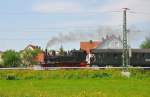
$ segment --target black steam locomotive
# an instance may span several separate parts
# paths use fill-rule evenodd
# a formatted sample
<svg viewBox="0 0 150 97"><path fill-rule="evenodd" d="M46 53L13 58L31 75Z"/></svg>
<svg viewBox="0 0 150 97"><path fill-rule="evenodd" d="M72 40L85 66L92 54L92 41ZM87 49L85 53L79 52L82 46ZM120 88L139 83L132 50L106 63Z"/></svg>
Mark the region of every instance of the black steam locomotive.
<svg viewBox="0 0 150 97"><path fill-rule="evenodd" d="M100 67L105 66L113 66L115 67L122 66L122 49L92 49L90 53L91 54L87 54L84 50L73 50L66 54L62 55L56 55L54 51L52 55L49 55L46 50L45 53L45 59L44 57L45 64L42 66L55 67L77 67L89 65L91 66L95 65ZM129 65L132 66L137 66L146 67L150 66L150 49L131 49L129 60Z"/></svg>
<svg viewBox="0 0 150 97"><path fill-rule="evenodd" d="M44 58L45 64L42 65L45 67L81 67L86 65L85 58L86 60L86 55L87 55L85 51L81 50L72 50L68 52L66 52L63 54L56 54L56 51L52 51L50 55L47 51L46 49Z"/></svg>

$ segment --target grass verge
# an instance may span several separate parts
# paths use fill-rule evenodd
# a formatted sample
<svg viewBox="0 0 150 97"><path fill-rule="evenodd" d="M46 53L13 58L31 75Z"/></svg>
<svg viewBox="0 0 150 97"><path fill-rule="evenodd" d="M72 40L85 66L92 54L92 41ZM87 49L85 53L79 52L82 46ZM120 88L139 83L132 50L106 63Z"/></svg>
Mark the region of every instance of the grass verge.
<svg viewBox="0 0 150 97"><path fill-rule="evenodd" d="M121 70L108 69L106 70L64 70L44 71L20 70L1 70L0 73L0 97L149 97L150 89L150 71L148 70L137 70L133 69L129 70L131 72L131 76L132 77L128 78L121 76Z"/></svg>

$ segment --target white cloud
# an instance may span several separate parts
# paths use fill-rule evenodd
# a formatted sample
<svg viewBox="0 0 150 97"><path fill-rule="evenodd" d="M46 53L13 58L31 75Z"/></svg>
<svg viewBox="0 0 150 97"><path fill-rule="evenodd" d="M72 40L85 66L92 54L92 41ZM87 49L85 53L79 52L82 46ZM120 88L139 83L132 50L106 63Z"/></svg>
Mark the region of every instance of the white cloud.
<svg viewBox="0 0 150 97"><path fill-rule="evenodd" d="M119 11L120 9L121 12L121 7L122 8L128 8L130 9L129 12L133 12L137 12L135 13L131 13L131 14L129 13L128 16L129 23L134 23L139 22L150 21L150 14L148 15L149 14L145 15L147 14L141 14L145 12L145 13L149 12L150 8L150 0L114 0L116 1L109 4L107 4L103 6L98 9L99 11L103 10L104 11ZM122 14L120 11L120 15L119 12L117 16L117 13L113 13L111 16L111 21L108 22L111 22L120 23L121 20L122 22L121 16Z"/></svg>
<svg viewBox="0 0 150 97"><path fill-rule="evenodd" d="M60 28L59 27L63 28L67 28L72 27L72 28L77 27L92 27L101 25L101 23L96 21L88 20L81 20L79 21L70 21L55 23L50 23L49 25L50 27L54 27L58 28L56 27Z"/></svg>
<svg viewBox="0 0 150 97"><path fill-rule="evenodd" d="M48 2L41 2L34 5L33 4L32 10L36 12L45 13L73 13L78 12L82 10L81 5L78 3L72 2L68 2L58 1L60 2L56 1L50 1Z"/></svg>
<svg viewBox="0 0 150 97"><path fill-rule="evenodd" d="M138 14L139 11L140 12L148 12L150 9L150 0L116 0L110 3L104 3L103 5L99 6L92 6L92 5L87 8L87 5L85 8L86 2L83 5L80 1L76 2L69 2L65 1L61 0L63 1L54 1L40 2L33 5L32 10L36 12L45 13L68 13L82 15L89 15L94 13L94 15L98 15L109 16L109 18L104 21L107 21L102 24L107 25L111 25L115 23L117 25L123 24L122 23L122 14L121 9L127 7L131 9L130 11L138 12L137 13L137 14L131 13L133 14L128 14L128 23L131 24L138 22L150 21L150 14L148 15L142 14ZM104 12L108 12L110 14L103 13L105 14L99 14ZM110 11L121 11L117 13ZM102 18L101 20L103 20Z"/></svg>

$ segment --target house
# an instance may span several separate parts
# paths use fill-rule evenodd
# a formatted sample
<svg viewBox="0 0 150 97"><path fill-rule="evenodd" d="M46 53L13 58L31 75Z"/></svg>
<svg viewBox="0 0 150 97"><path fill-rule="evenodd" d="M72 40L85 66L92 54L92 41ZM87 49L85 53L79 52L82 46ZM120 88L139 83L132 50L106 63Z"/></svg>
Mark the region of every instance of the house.
<svg viewBox="0 0 150 97"><path fill-rule="evenodd" d="M123 48L123 43L120 36L116 37L118 36L112 35L107 35L106 38L102 38L102 42L100 46L99 44L97 47L97 49L119 49Z"/></svg>
<svg viewBox="0 0 150 97"><path fill-rule="evenodd" d="M85 50L87 54L88 53L89 53L91 49L93 49L97 47L97 46L101 44L101 42L99 41L94 41L90 40L89 42L80 42L80 48L81 50Z"/></svg>
<svg viewBox="0 0 150 97"><path fill-rule="evenodd" d="M38 53L38 55L33 59L39 63L39 64L44 63L44 52L42 51Z"/></svg>
<svg viewBox="0 0 150 97"><path fill-rule="evenodd" d="M29 44L26 48L25 46L25 50L28 49L33 50L37 48L41 48L38 46L34 46L36 45Z"/></svg>
<svg viewBox="0 0 150 97"><path fill-rule="evenodd" d="M119 35L118 37L112 34L113 35L106 35L106 37L103 37L101 41L94 41L90 40L89 42L80 42L80 47L81 49L87 51L85 52L89 53L91 49L121 49L123 45L122 42L121 38Z"/></svg>
<svg viewBox="0 0 150 97"><path fill-rule="evenodd" d="M44 53L39 46L29 44L27 47L26 46L24 50L26 50L30 49L31 50L40 49L40 51L36 57L34 58L33 59L33 60L38 62L39 64L44 62Z"/></svg>

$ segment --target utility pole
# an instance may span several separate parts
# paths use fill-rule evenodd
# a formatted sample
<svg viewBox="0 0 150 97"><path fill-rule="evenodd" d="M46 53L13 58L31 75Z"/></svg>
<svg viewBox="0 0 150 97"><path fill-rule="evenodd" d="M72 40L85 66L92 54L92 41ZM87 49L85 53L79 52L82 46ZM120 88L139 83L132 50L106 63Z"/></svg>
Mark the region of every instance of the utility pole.
<svg viewBox="0 0 150 97"><path fill-rule="evenodd" d="M129 55L128 44L127 31L127 24L126 20L127 22L126 15L126 11L130 9L126 8L123 8L123 49L122 60L122 64L124 67L128 67L126 66L129 65Z"/></svg>

